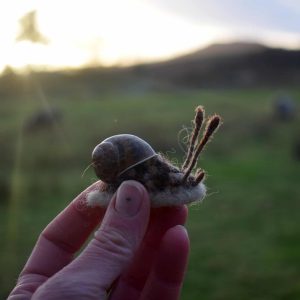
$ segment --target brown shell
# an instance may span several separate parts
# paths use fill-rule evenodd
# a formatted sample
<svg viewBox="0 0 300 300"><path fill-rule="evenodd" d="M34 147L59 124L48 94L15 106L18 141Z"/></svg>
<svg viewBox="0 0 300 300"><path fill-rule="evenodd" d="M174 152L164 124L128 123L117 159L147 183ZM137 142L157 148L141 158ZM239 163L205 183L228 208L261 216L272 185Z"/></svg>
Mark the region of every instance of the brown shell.
<svg viewBox="0 0 300 300"><path fill-rule="evenodd" d="M128 134L120 134L108 138L96 146L92 153L92 162L97 176L103 181L109 183L113 183L118 178L120 174L137 165L157 155L151 146L147 142L136 136Z"/></svg>

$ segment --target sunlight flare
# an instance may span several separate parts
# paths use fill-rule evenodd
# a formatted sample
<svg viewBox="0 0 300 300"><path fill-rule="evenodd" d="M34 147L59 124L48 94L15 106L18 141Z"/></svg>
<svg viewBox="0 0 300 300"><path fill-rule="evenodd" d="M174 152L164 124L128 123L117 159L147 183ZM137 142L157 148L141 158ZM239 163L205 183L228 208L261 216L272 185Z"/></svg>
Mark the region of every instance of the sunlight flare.
<svg viewBox="0 0 300 300"><path fill-rule="evenodd" d="M8 32L2 35L2 55L0 59L0 70L7 65L20 69L28 66L52 69L98 64L109 66L117 64L128 65L139 62L159 60L171 57L208 44L221 36L222 30L208 26L199 26L178 17L159 10L145 3L133 0L121 1L114 0L109 2L92 0L78 1L70 6L70 2L46 1L42 2L30 1L25 5L19 1L15 0L8 4L10 13L1 22L2 28L9 28ZM24 40L17 43L16 39L20 31L20 19L31 11L36 11L37 30L47 39L47 43L35 43ZM13 6L19 7L16 13L13 13Z"/></svg>

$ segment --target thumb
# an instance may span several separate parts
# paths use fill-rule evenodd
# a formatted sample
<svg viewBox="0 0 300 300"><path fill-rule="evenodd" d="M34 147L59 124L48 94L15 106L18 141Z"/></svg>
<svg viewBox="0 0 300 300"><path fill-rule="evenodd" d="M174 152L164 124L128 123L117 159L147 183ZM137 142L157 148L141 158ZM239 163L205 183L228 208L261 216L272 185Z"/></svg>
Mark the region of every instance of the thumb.
<svg viewBox="0 0 300 300"><path fill-rule="evenodd" d="M150 204L148 194L143 186L139 183L135 181L127 181L122 184L117 192L116 197L112 199L102 223L94 238L78 260L78 264L89 270L93 270L94 274L103 287L109 288L112 283L121 273L131 261L135 252L140 244L146 231L150 213Z"/></svg>
<svg viewBox="0 0 300 300"><path fill-rule="evenodd" d="M66 299L73 295L73 299L80 299L87 296L91 299L104 295L114 282L126 268L132 260L134 255L142 240L148 224L150 211L150 202L145 188L139 183L135 181L126 181L121 185L116 194L112 199L100 227L91 241L83 252L71 263L49 280L45 285L55 285L56 292L61 288ZM67 295L69 291L72 295Z"/></svg>

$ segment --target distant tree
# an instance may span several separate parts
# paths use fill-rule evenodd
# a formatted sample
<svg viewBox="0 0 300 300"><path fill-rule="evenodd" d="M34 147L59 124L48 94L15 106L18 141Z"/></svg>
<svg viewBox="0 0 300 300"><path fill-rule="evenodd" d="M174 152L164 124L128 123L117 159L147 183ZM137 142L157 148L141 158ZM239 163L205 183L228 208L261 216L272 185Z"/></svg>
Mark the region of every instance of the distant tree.
<svg viewBox="0 0 300 300"><path fill-rule="evenodd" d="M16 73L12 67L8 66L6 66L6 67L3 71L0 77L0 99L1 101L3 97L13 97L17 96L20 92L22 88L22 78Z"/></svg>
<svg viewBox="0 0 300 300"><path fill-rule="evenodd" d="M19 20L20 25L21 29L20 32L16 38L16 41L29 41L33 43L36 43L47 44L48 42L47 38L39 31L36 19L37 14L35 10L27 13Z"/></svg>

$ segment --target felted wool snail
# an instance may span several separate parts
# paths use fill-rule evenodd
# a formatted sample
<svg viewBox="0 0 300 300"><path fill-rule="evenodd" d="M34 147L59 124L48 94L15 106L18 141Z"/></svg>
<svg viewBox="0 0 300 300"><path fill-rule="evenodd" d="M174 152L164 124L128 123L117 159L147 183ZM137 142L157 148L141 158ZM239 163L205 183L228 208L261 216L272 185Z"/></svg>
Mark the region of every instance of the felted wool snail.
<svg viewBox="0 0 300 300"><path fill-rule="evenodd" d="M92 153L92 164L98 177L101 181L99 190L89 192L87 201L90 206L107 206L112 196L123 181L128 180L136 180L140 182L145 186L149 193L152 207L171 206L189 203L202 200L205 196L206 192L206 188L203 182L205 172L199 168L193 175L192 172L196 166L198 158L204 147L210 139L220 124L220 118L217 114L208 119L202 138L197 142L199 134L204 118L204 110L200 105L196 109L196 115L194 121L194 128L190 138L187 155L183 165L179 168L175 166L160 154L156 153L150 145L139 137L128 134L122 134L113 136L106 139L95 147Z"/></svg>

